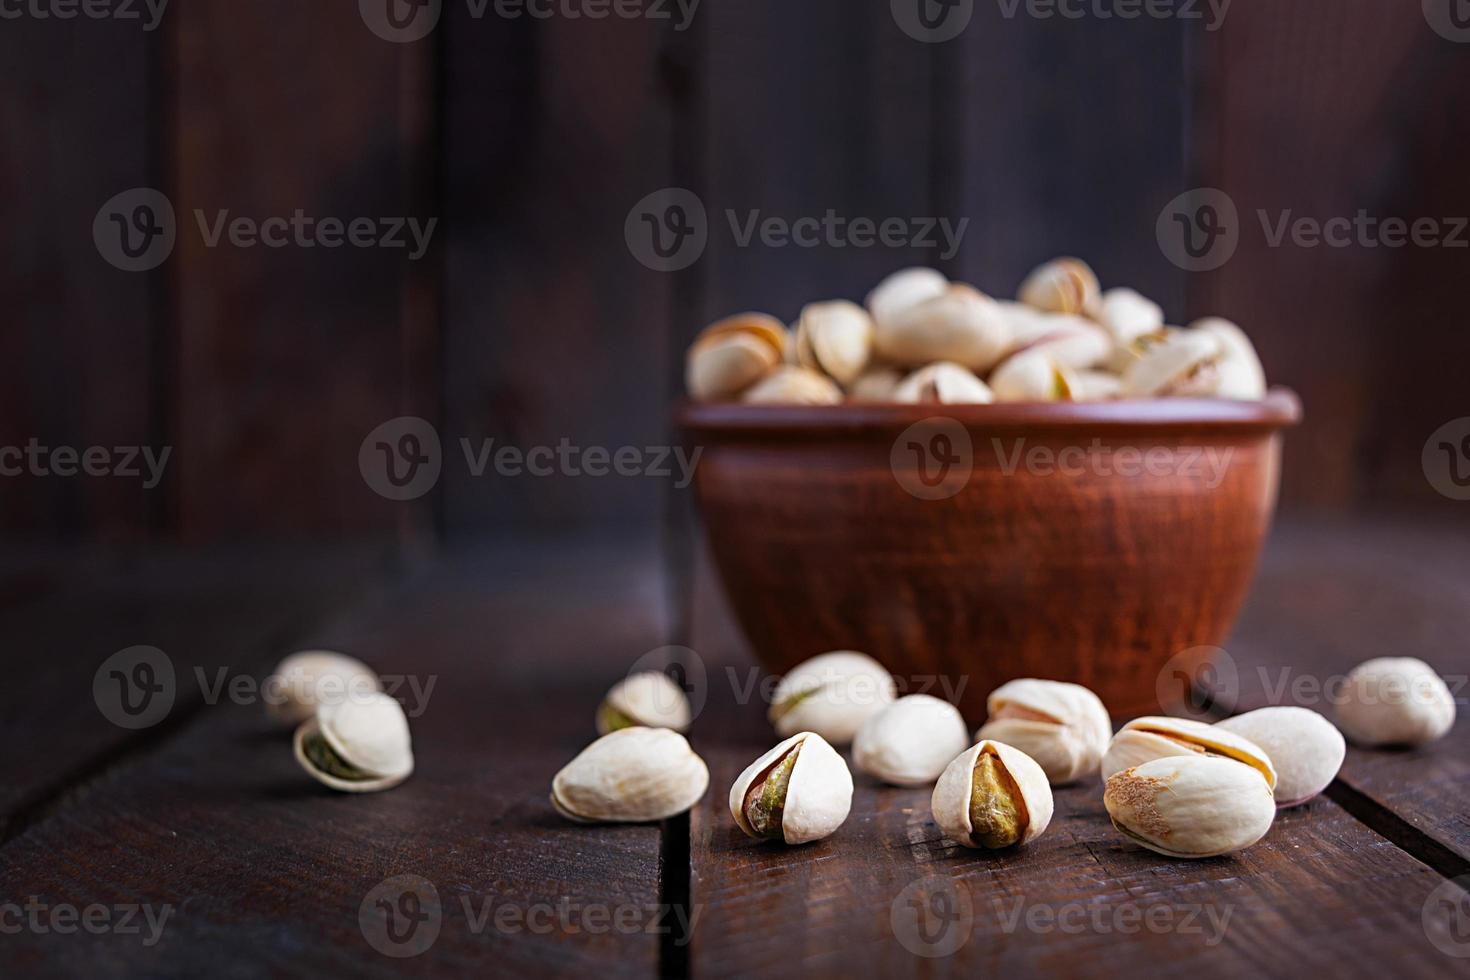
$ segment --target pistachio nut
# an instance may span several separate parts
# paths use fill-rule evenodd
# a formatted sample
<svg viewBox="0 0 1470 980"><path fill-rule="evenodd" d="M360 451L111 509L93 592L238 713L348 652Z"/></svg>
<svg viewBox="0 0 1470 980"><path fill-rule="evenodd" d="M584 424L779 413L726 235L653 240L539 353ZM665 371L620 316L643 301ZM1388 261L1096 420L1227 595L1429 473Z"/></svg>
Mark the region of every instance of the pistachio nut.
<svg viewBox="0 0 1470 980"><path fill-rule="evenodd" d="M1150 344L1126 370L1123 376L1124 394L1130 397L1206 397L1214 395L1222 382L1217 367L1222 357L1221 341L1215 335L1193 331L1174 331L1158 342Z"/></svg>
<svg viewBox="0 0 1470 980"><path fill-rule="evenodd" d="M1054 800L1046 775L1036 761L1016 747L992 740L982 740L953 759L940 775L931 798L931 814L945 835L963 846L978 849L999 849L1031 842L1046 829L1053 814Z"/></svg>
<svg viewBox="0 0 1470 980"><path fill-rule="evenodd" d="M1115 828L1145 848L1170 857L1192 859L1221 856L1249 847L1267 834L1277 810L1271 790L1255 769L1219 755L1189 755L1157 759L1117 773L1108 778L1103 801Z"/></svg>
<svg viewBox="0 0 1470 980"><path fill-rule="evenodd" d="M695 754L684 736L669 729L634 727L614 731L596 740L557 773L552 784L551 803L564 816L576 822L646 822L660 820L688 810L704 795L710 780L705 762Z"/></svg>
<svg viewBox="0 0 1470 980"><path fill-rule="evenodd" d="M825 838L837 830L849 815L853 788L851 773L841 755L817 733L802 732L789 737L754 761L734 782L729 793L729 807L734 820L744 833L758 839L780 839L792 846Z"/></svg>
<svg viewBox="0 0 1470 980"><path fill-rule="evenodd" d="M1044 349L1033 348L1008 358L992 373L989 384L997 402L1029 402L1076 401L1080 384L1074 372L1059 362Z"/></svg>
<svg viewBox="0 0 1470 980"><path fill-rule="evenodd" d="M1111 336L1115 344L1128 345L1140 337L1163 330L1165 322L1162 307L1132 289L1124 288L1114 288L1105 292L1102 296L1098 320Z"/></svg>
<svg viewBox="0 0 1470 980"><path fill-rule="evenodd" d="M892 402L894 392L904 377L903 373L894 368L879 367L869 369L854 381L848 391L849 399L856 402Z"/></svg>
<svg viewBox="0 0 1470 980"><path fill-rule="evenodd" d="M1244 764L1258 773L1274 792L1278 777L1266 751L1245 737L1212 725L1181 718L1151 716L1131 720L1112 738L1102 759L1102 777L1106 780L1116 773L1159 758L1186 755L1217 755Z"/></svg>
<svg viewBox="0 0 1470 980"><path fill-rule="evenodd" d="M823 375L804 367L786 365L779 367L745 392L742 400L749 404L818 405L838 404L843 400L843 393L835 382Z"/></svg>
<svg viewBox="0 0 1470 980"><path fill-rule="evenodd" d="M267 710L271 717L282 724L294 727L313 716L319 705L371 694L381 690L381 683L376 673L360 660L334 651L310 650L295 653L282 660L266 683L266 689L271 695L267 700Z"/></svg>
<svg viewBox="0 0 1470 980"><path fill-rule="evenodd" d="M943 295L951 284L944 274L929 268L917 267L898 271L885 278L871 291L866 300L866 305L875 323L884 322L899 313L919 304Z"/></svg>
<svg viewBox="0 0 1470 980"><path fill-rule="evenodd" d="M706 328L690 347L686 360L686 385L691 397L700 403L733 399L784 361L789 333L780 321L761 313L743 313L717 322Z"/></svg>
<svg viewBox="0 0 1470 980"><path fill-rule="evenodd" d="M1218 380L1213 393L1218 397L1242 400L1258 400L1266 395L1266 378L1259 356L1246 334L1234 322L1218 317L1210 317L1196 321L1189 329L1215 337L1221 344L1221 356L1216 365Z"/></svg>
<svg viewBox="0 0 1470 980"><path fill-rule="evenodd" d="M1034 308L1048 312L1095 316L1099 312L1101 304L1101 289L1096 275L1086 263L1076 258L1059 258L1036 268L1023 282L1018 292L1018 299Z"/></svg>
<svg viewBox="0 0 1470 980"><path fill-rule="evenodd" d="M856 734L852 748L853 760L858 769L888 783L903 786L919 786L934 782L953 758L966 748L968 735L962 716L952 704L929 695L917 694L900 698L866 720Z"/></svg>
<svg viewBox="0 0 1470 980"><path fill-rule="evenodd" d="M314 718L303 723L294 734L293 749L296 760L311 776L330 788L346 792L373 792L389 789L404 781L413 772L414 762L407 719L400 702L380 692L363 697L320 705Z"/></svg>
<svg viewBox="0 0 1470 980"><path fill-rule="evenodd" d="M651 670L632 674L612 687L597 711L596 726L599 735L630 727L667 728L680 732L687 731L691 718L691 708L685 692L672 680L661 671Z"/></svg>
<svg viewBox="0 0 1470 980"><path fill-rule="evenodd" d="M950 360L976 372L990 370L1012 344L1012 323L994 300L969 286L954 283L939 295L877 319L875 326L876 352L885 361L900 365L915 366Z"/></svg>
<svg viewBox="0 0 1470 980"><path fill-rule="evenodd" d="M873 347L873 323L867 311L853 303L841 300L809 305L803 309L798 322L796 336L797 361L802 366L825 373L844 386L851 385L868 365Z"/></svg>
<svg viewBox="0 0 1470 980"><path fill-rule="evenodd" d="M1075 371L1076 386L1074 392L1075 400L1086 402L1112 400L1122 396L1122 380L1118 375L1103 371L1090 371Z"/></svg>
<svg viewBox="0 0 1470 980"><path fill-rule="evenodd" d="M1097 772L1112 735L1112 724L1106 709L1098 696L1085 687L1072 683L1032 679L1020 679L1006 683L991 693L987 700L988 721L976 735L976 739L1000 742L1024 752L1042 768L1051 784L1061 786Z"/></svg>
<svg viewBox="0 0 1470 980"><path fill-rule="evenodd" d="M1246 738L1266 752L1277 774L1274 796L1279 808L1292 807L1306 802L1321 793L1335 777L1344 759L1346 747L1342 734L1322 715L1309 709L1290 706L1278 706L1258 709L1218 723L1217 727Z"/></svg>
<svg viewBox="0 0 1470 980"><path fill-rule="evenodd" d="M1090 368L1102 364L1112 353L1114 345L1107 332L1092 321L1079 316L1033 312L1030 319L1019 320L1008 356L1013 357L1027 352L1044 350L1054 359L1065 366L1076 369Z"/></svg>
<svg viewBox="0 0 1470 980"><path fill-rule="evenodd" d="M1140 335L1126 344L1116 344L1101 367L1109 372L1118 375L1121 379L1153 348L1169 340L1173 335L1184 332L1179 327L1165 326L1157 331Z"/></svg>
<svg viewBox="0 0 1470 980"><path fill-rule="evenodd" d="M896 700L895 682L885 667L865 654L849 651L835 651L813 657L794 668L781 678L774 692L768 717L778 733L785 737L801 731L815 732L834 745L848 745L864 721Z"/></svg>
<svg viewBox="0 0 1470 980"><path fill-rule="evenodd" d="M897 385L891 394L891 401L902 404L989 404L995 400L992 390L972 372L961 365L949 362L938 362L912 373Z"/></svg>
<svg viewBox="0 0 1470 980"><path fill-rule="evenodd" d="M1455 722L1456 706L1448 687L1431 666L1416 658L1377 658L1363 663L1350 672L1337 711L1337 723L1350 740L1364 746L1398 745L1413 746L1435 741L1449 732Z"/></svg>

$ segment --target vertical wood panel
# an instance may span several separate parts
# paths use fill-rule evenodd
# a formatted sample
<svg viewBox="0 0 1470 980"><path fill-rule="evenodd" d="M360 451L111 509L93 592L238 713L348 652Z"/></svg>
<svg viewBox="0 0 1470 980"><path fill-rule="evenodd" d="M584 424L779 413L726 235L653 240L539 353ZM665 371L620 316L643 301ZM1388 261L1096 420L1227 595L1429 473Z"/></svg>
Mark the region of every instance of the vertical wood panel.
<svg viewBox="0 0 1470 980"><path fill-rule="evenodd" d="M177 12L175 199L181 229L176 253L178 385L179 528L188 540L299 533L338 536L390 530L425 507L386 501L367 488L357 466L358 446L376 425L403 414L437 417L433 284L438 251L412 263L402 249L208 246L195 222L194 209L262 220L303 210L310 216L341 218L435 217L420 188L433 137L425 107L434 41L393 44L370 33L353 4L237 3L209 0L180 6Z"/></svg>
<svg viewBox="0 0 1470 980"><path fill-rule="evenodd" d="M486 439L525 451L566 441L574 448L652 446L666 443L667 326L672 279L637 263L624 240L624 220L636 201L670 183L669 105L661 89L660 59L666 24L651 19L499 19L492 8L479 20L459 5L448 5L447 200L450 214L446 354L446 513L451 533L474 534L514 527L552 529L599 524L652 532L657 523L664 481L648 477L578 476L561 469L554 476L472 476L456 440L468 438L477 450Z"/></svg>
<svg viewBox="0 0 1470 980"><path fill-rule="evenodd" d="M0 130L6 134L0 157L0 306L0 360L9 370L0 390L0 446L23 447L31 437L48 446L136 446L149 441L149 388L154 382L149 357L150 291L154 273L126 273L104 262L93 243L92 224L97 210L114 194L153 182L149 149L148 62L161 37L124 22L38 20L25 15L0 26ZM47 538L83 532L103 539L132 541L149 533L149 500L139 481L123 478L0 477L0 526L8 537Z"/></svg>

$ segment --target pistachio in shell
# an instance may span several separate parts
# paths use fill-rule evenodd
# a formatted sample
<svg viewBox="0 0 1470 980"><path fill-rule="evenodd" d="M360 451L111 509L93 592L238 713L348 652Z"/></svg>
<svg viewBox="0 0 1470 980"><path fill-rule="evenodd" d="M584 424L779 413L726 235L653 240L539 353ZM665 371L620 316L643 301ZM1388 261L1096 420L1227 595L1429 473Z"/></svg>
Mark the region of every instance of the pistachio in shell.
<svg viewBox="0 0 1470 980"><path fill-rule="evenodd" d="M958 364L940 361L912 373L896 386L891 395L892 402L903 404L989 404L995 400L992 390L970 370Z"/></svg>
<svg viewBox="0 0 1470 980"><path fill-rule="evenodd" d="M984 372L992 368L1012 345L1012 323L996 301L969 286L953 283L941 294L875 320L875 348L878 356L887 363L913 367L940 362L953 362L975 372Z"/></svg>
<svg viewBox="0 0 1470 980"><path fill-rule="evenodd" d="M790 845L802 844L828 837L841 826L849 814L854 783L845 761L827 741L814 732L800 732L782 741L747 767L732 785L728 800L732 817L743 832L756 839L781 840Z"/></svg>
<svg viewBox="0 0 1470 980"><path fill-rule="evenodd" d="M1041 767L1052 785L1064 785L1098 772L1102 758L1112 736L1111 720L1101 700L1087 688L1073 683L1034 679L1019 679L1006 683L991 693L987 700L988 721L976 735L976 739L1001 742L1024 752Z"/></svg>
<svg viewBox="0 0 1470 980"><path fill-rule="evenodd" d="M844 394L834 381L822 374L803 367L786 365L777 368L762 380L746 391L742 399L747 404L816 405L828 405L840 403Z"/></svg>
<svg viewBox="0 0 1470 980"><path fill-rule="evenodd" d="M900 698L866 720L856 734L852 748L853 760L858 769L888 783L903 786L921 786L934 782L953 758L964 749L969 740L962 716L952 704L929 695L915 694Z"/></svg>
<svg viewBox="0 0 1470 980"><path fill-rule="evenodd" d="M1336 776L1345 757L1346 747L1343 735L1322 715L1309 709L1291 706L1273 706L1255 710L1217 723L1217 727L1241 736L1261 747L1268 755L1277 774L1274 796L1278 807L1285 808L1303 804L1320 794Z"/></svg>
<svg viewBox="0 0 1470 980"><path fill-rule="evenodd" d="M816 732L833 745L845 745L851 742L863 723L895 700L896 686L891 674L872 657L853 651L833 651L808 659L782 677L774 691L768 717L778 733L784 737L803 731Z"/></svg>
<svg viewBox="0 0 1470 980"><path fill-rule="evenodd" d="M1018 291L1018 299L1036 309L1048 312L1090 316L1096 316L1101 306L1101 291L1098 279L1092 268L1080 259L1064 257L1043 264L1027 276Z"/></svg>
<svg viewBox="0 0 1470 980"><path fill-rule="evenodd" d="M1000 849L1031 842L1045 830L1053 814L1054 802L1049 782L1043 769L1023 751L1012 746L991 740L982 740L951 760L939 777L930 800L933 817L946 836L971 849Z"/></svg>
<svg viewBox="0 0 1470 980"><path fill-rule="evenodd" d="M293 727L312 717L320 705L366 695L382 690L377 673L360 660L338 652L325 650L308 650L292 654L281 661L265 684L267 712L279 723Z"/></svg>
<svg viewBox="0 0 1470 980"><path fill-rule="evenodd" d="M1116 829L1141 846L1172 858L1196 859L1223 856L1253 845L1268 832L1277 810L1271 789L1255 769L1220 755L1190 755L1160 758L1119 772L1108 778L1103 801Z"/></svg>
<svg viewBox="0 0 1470 980"><path fill-rule="evenodd" d="M686 385L690 395L697 402L731 401L759 381L784 360L789 337L785 326L773 317L758 313L743 313L716 322L701 332L689 349L686 360Z"/></svg>
<svg viewBox="0 0 1470 980"><path fill-rule="evenodd" d="M803 309L798 322L796 336L797 361L800 365L826 374L843 386L849 386L859 377L867 366L872 355L874 326L869 313L857 304L840 300L809 305Z"/></svg>
<svg viewBox="0 0 1470 980"><path fill-rule="evenodd" d="M1166 716L1149 716L1131 720L1111 739L1102 761L1102 776L1105 780L1118 772L1159 758L1192 755L1211 755L1227 758L1245 765L1258 773L1273 792L1277 784L1277 776L1270 758L1264 749L1242 736L1211 724Z"/></svg>
<svg viewBox="0 0 1470 980"><path fill-rule="evenodd" d="M600 736L622 728L634 727L667 728L681 732L687 731L691 720L691 707L684 691L665 674L655 669L632 674L616 684L608 693L598 710L596 718L597 730Z"/></svg>
<svg viewBox="0 0 1470 980"><path fill-rule="evenodd" d="M708 768L682 735L670 729L633 727L611 732L589 745L553 778L551 802L560 814L578 823L659 821L690 809L704 794L709 782Z"/></svg>
<svg viewBox="0 0 1470 980"><path fill-rule="evenodd" d="M319 707L314 718L303 723L294 734L293 749L298 763L314 778L332 789L358 793L386 790L403 782L413 772L414 762L407 718L400 703L386 694L379 692L363 697L325 704Z"/></svg>

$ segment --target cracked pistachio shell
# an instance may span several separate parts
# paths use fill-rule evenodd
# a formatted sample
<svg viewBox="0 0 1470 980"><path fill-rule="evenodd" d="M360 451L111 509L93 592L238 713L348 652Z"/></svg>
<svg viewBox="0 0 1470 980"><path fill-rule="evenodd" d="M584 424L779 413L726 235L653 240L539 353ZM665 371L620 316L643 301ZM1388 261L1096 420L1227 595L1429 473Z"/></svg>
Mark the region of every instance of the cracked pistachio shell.
<svg viewBox="0 0 1470 980"><path fill-rule="evenodd" d="M1076 371L1076 389L1074 393L1076 400L1086 402L1111 400L1120 397L1122 393L1122 381L1120 377L1108 371Z"/></svg>
<svg viewBox="0 0 1470 980"><path fill-rule="evenodd" d="M551 801L560 814L576 822L647 822L660 820L688 810L705 794L709 779L707 767L682 735L671 730L635 727L615 731L596 740L563 768L553 779Z"/></svg>
<svg viewBox="0 0 1470 980"><path fill-rule="evenodd" d="M796 347L798 364L825 373L844 386L852 384L868 365L872 352L874 327L868 312L858 305L845 301L834 301L809 305L803 309L797 326Z"/></svg>
<svg viewBox="0 0 1470 980"><path fill-rule="evenodd" d="M1129 721L1111 740L1102 760L1102 776L1105 780L1118 772L1159 758L1186 755L1217 755L1242 763L1258 772L1273 791L1277 783L1277 775L1267 753L1259 746L1242 736L1207 723L1164 716L1148 716Z"/></svg>
<svg viewBox="0 0 1470 980"><path fill-rule="evenodd" d="M1165 326L1157 331L1139 336L1125 344L1115 344L1112 350L1101 367L1109 372L1117 375L1121 378L1154 347L1167 341L1176 334L1184 332L1179 327Z"/></svg>
<svg viewBox="0 0 1470 980"><path fill-rule="evenodd" d="M849 651L835 651L814 657L797 666L781 678L774 692L768 717L778 733L784 737L803 731L815 732L834 745L848 745L866 720L892 703L896 696L895 682L887 669L866 654Z"/></svg>
<svg viewBox="0 0 1470 980"><path fill-rule="evenodd" d="M1034 679L1020 679L1009 682L992 692L987 699L988 722L977 732L976 739L1002 742L1024 752L1041 767L1052 785L1064 785L1097 772L1112 735L1112 723L1104 705L1092 691L1078 684Z"/></svg>
<svg viewBox="0 0 1470 980"><path fill-rule="evenodd" d="M1425 662L1412 658L1377 658L1361 664L1348 675L1342 699L1336 710L1338 724L1350 740L1364 746L1400 745L1409 746L1425 744L1441 738L1451 730L1455 720L1456 708L1453 696L1440 676Z"/></svg>
<svg viewBox="0 0 1470 980"><path fill-rule="evenodd" d="M1113 351L1114 345L1106 331L1090 320L1079 316L1033 312L1029 320L1023 320L1014 337L1009 356L1015 357L1027 352L1044 351L1061 364L1074 369L1092 368L1106 361Z"/></svg>
<svg viewBox="0 0 1470 980"><path fill-rule="evenodd" d="M1101 289L1095 273L1085 262L1074 258L1059 258L1037 268L1023 282L1018 292L1018 299L1036 309L1048 312L1094 316L1099 312L1101 305Z"/></svg>
<svg viewBox="0 0 1470 980"><path fill-rule="evenodd" d="M973 371L987 371L996 364L1012 344L1012 325L996 301L967 285L953 284L939 295L876 320L875 337L877 355L887 362L911 366L943 361L954 362Z"/></svg>
<svg viewBox="0 0 1470 980"><path fill-rule="evenodd" d="M314 778L331 788L347 792L371 792L389 789L404 781L413 771L414 765L408 721L400 703L386 694L379 692L366 697L322 705L314 718L303 723L295 733L293 748L298 763Z"/></svg>
<svg viewBox="0 0 1470 980"><path fill-rule="evenodd" d="M760 313L743 313L719 321L703 330L689 350L686 360L686 385L691 397L700 402L730 400L757 382L783 361L789 340L786 328L776 319Z"/></svg>
<svg viewBox="0 0 1470 980"><path fill-rule="evenodd" d="M749 404L812 405L828 405L840 403L843 399L843 392L830 378L804 367L781 366L744 393L742 401Z"/></svg>
<svg viewBox="0 0 1470 980"><path fill-rule="evenodd" d="M1234 322L1218 317L1210 317L1195 322L1189 329L1215 337L1220 342L1222 354L1216 367L1219 379L1214 393L1219 397L1243 400L1260 400L1266 393L1266 377L1257 352L1246 334Z"/></svg>
<svg viewBox="0 0 1470 980"><path fill-rule="evenodd" d="M296 726L314 716L318 705L381 691L381 683L376 673L360 660L337 652L322 650L310 650L292 654L281 661L267 682L267 689L277 696L267 703L267 709L272 718L285 725Z"/></svg>
<svg viewBox="0 0 1470 980"><path fill-rule="evenodd" d="M1114 288L1105 292L1102 297L1098 321L1108 332L1116 344L1127 345L1142 336L1161 331L1166 323L1161 306L1131 289L1125 288Z"/></svg>
<svg viewBox="0 0 1470 980"><path fill-rule="evenodd" d="M1072 370L1059 362L1043 348L1033 348L1013 356L1002 363L991 375L989 384L997 402L1035 402L1076 401L1080 383Z"/></svg>
<svg viewBox="0 0 1470 980"><path fill-rule="evenodd" d="M881 367L870 369L854 381L848 392L850 400L858 402L891 402L895 391L904 377L904 373L892 368Z"/></svg>
<svg viewBox="0 0 1470 980"><path fill-rule="evenodd" d="M1054 802L1048 779L1041 766L1026 753L1011 745L992 740L982 740L951 760L940 776L931 797L932 816L947 837L966 847L993 849L1031 842L1045 830L1053 816ZM986 826L975 826L976 807L991 817Z"/></svg>
<svg viewBox="0 0 1470 980"><path fill-rule="evenodd" d="M1123 376L1124 395L1131 397L1211 397L1221 384L1216 366L1222 355L1221 341L1212 334L1189 331L1174 331L1161 341L1149 345L1127 369Z"/></svg>
<svg viewBox="0 0 1470 980"><path fill-rule="evenodd" d="M949 287L949 280L941 273L930 268L917 267L898 271L885 278L867 296L866 305L875 322L882 322L914 306L943 295Z"/></svg>
<svg viewBox="0 0 1470 980"><path fill-rule="evenodd" d="M797 845L825 838L835 832L846 819L850 811L853 783L847 764L839 753L817 733L801 732L782 741L747 767L732 785L729 796L730 813L743 833L758 839L775 838L776 830L764 835L751 821L751 808L757 801L752 796L752 790L760 792L765 785L767 776L794 750L797 754L786 778L784 793L777 793L780 818L778 835L786 844Z"/></svg>
<svg viewBox="0 0 1470 980"><path fill-rule="evenodd" d="M854 738L852 749L853 760L858 769L887 783L903 786L920 786L934 782L953 758L965 749L969 741L967 729L959 712L952 704L929 695L917 694L900 698L864 722Z"/></svg>
<svg viewBox="0 0 1470 980"><path fill-rule="evenodd" d="M1215 726L1243 737L1265 750L1277 774L1274 797L1279 807L1292 807L1306 802L1321 793L1337 775L1345 755L1345 742L1342 734L1321 714L1306 708L1286 706L1260 708L1220 722Z"/></svg>
<svg viewBox="0 0 1470 980"><path fill-rule="evenodd" d="M1104 802L1115 828L1141 846L1170 857L1192 859L1222 856L1249 847L1268 833L1277 808L1271 790L1256 770L1225 757L1188 755L1158 759L1113 775L1106 783Z"/></svg>
<svg viewBox="0 0 1470 980"><path fill-rule="evenodd" d="M661 671L651 670L633 674L619 682L611 688L597 714L596 723L599 736L621 728L632 727L666 728L681 732L687 731L691 718L691 708L685 692Z"/></svg>
<svg viewBox="0 0 1470 980"><path fill-rule="evenodd" d="M891 395L892 402L904 404L990 404L996 399L989 387L967 368L951 362L938 362L912 373L896 386Z"/></svg>

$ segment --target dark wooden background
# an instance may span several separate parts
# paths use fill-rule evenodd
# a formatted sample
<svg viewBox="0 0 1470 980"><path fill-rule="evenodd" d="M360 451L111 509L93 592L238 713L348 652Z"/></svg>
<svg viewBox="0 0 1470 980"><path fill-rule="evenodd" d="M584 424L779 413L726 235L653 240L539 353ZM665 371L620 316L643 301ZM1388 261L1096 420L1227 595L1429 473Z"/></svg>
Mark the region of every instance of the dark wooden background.
<svg viewBox="0 0 1470 980"><path fill-rule="evenodd" d="M154 34L120 22L9 20L0 25L0 310L0 444L174 446L166 482L152 493L127 480L0 479L0 527L8 540L122 543L500 535L514 529L655 528L666 484L650 479L472 479L458 462L454 439L617 446L664 444L684 344L709 317L752 306L790 317L806 299L861 295L881 274L908 263L940 260L924 250L739 248L720 229L698 264L677 275L648 271L625 248L622 223L634 201L665 185L697 190L719 230L722 212L971 218L970 231L946 271L1007 295L1031 265L1061 251L1087 256L1109 284L1132 284L1161 300L1174 320L1214 311L1237 318L1256 338L1273 380L1302 394L1308 421L1292 438L1284 491L1287 507L1353 513L1368 509L1455 511L1425 483L1418 454L1431 431L1470 410L1463 375L1470 349L1462 302L1470 251L1442 249L1267 249L1257 230L1220 272L1187 276L1162 257L1152 230L1161 206L1184 189L1209 183L1229 191L1243 213L1290 208L1300 215L1470 215L1467 51L1429 31L1415 4L1394 0L1237 0L1217 33L1181 21L1008 20L985 2L959 41L921 45L899 31L884 0L704 0L689 31L653 20L473 19L464 3L448 3L441 27L419 44L388 44L365 29L352 2L176 0ZM166 191L184 223L195 207L263 218L275 214L439 216L435 248L418 264L383 250L206 249L192 232L155 273L125 274L100 260L89 235L95 209L115 192L143 184ZM446 475L430 498L405 508L371 494L355 468L360 440L381 421L410 412L435 421L447 446Z"/></svg>

